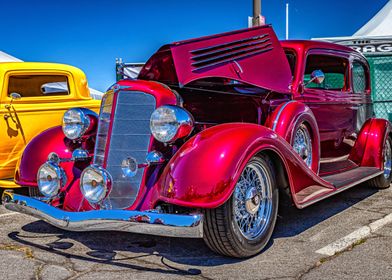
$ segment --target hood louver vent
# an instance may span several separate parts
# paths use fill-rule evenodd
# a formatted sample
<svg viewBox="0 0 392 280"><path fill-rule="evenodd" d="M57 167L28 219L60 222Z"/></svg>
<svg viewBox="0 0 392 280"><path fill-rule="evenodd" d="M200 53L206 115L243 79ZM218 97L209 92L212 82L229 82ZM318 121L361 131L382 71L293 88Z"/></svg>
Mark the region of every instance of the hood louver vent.
<svg viewBox="0 0 392 280"><path fill-rule="evenodd" d="M263 35L256 36L249 38L243 39L221 44L199 49L194 50L190 51L192 61L191 65L195 68L191 72L196 72L204 69L210 67L216 66L220 64L231 62L236 60L245 58L254 55L259 54L273 50L272 43L267 33Z"/></svg>

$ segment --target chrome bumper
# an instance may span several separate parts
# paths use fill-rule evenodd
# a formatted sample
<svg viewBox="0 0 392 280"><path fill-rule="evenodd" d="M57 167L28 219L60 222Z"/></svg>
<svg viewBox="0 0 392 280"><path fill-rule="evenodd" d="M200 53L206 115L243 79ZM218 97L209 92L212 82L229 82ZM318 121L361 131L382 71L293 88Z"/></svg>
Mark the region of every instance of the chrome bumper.
<svg viewBox="0 0 392 280"><path fill-rule="evenodd" d="M61 210L35 198L32 198L5 191L2 197L3 204L7 209L36 217L45 221L59 228L71 231L119 231L164 236L190 238L199 238L203 237L203 214L188 215L170 214L164 214L146 211L112 210L97 210L82 212L69 212Z"/></svg>

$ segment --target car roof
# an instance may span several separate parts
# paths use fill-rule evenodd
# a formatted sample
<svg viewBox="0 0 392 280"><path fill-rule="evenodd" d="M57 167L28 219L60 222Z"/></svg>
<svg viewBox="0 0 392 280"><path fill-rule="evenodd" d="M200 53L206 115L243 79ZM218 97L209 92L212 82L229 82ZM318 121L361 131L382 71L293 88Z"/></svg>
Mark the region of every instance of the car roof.
<svg viewBox="0 0 392 280"><path fill-rule="evenodd" d="M360 54L360 53L346 46L336 44L332 43L313 40L287 40L283 41L284 40L280 41L283 48L290 48L294 49L298 51L305 51L305 52L310 49L324 49L342 51L340 52L355 53Z"/></svg>
<svg viewBox="0 0 392 280"><path fill-rule="evenodd" d="M64 64L55 63L39 62L0 62L0 68L2 71L7 70L30 70L28 69L35 70L60 70L72 72L80 72L82 71L78 68L70 65Z"/></svg>

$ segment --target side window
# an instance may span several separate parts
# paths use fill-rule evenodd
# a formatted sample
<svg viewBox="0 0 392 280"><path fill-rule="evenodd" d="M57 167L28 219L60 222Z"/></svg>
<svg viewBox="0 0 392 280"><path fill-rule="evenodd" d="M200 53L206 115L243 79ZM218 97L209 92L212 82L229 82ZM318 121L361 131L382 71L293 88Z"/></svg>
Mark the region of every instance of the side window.
<svg viewBox="0 0 392 280"><path fill-rule="evenodd" d="M293 77L294 75L296 64L296 60L297 60L295 52L292 50L286 49L285 51L286 57L289 63L292 75Z"/></svg>
<svg viewBox="0 0 392 280"><path fill-rule="evenodd" d="M315 70L321 70L325 74L325 78L323 83L319 84L314 83L310 83L305 87L309 88L313 88L333 90L341 91L347 89L348 65L348 60L344 58L335 56L325 55L308 55L306 62L306 65L304 79L304 84L308 83L311 79L311 73Z"/></svg>
<svg viewBox="0 0 392 280"><path fill-rule="evenodd" d="M352 72L353 82L353 87L354 93L363 93L366 91L367 87L366 70L365 66L361 63L357 61L354 61L353 64Z"/></svg>
<svg viewBox="0 0 392 280"><path fill-rule="evenodd" d="M31 97L54 96L58 96L69 95L68 79L67 76L59 75L15 75L9 77L8 84L8 96L14 92L19 93L23 97Z"/></svg>

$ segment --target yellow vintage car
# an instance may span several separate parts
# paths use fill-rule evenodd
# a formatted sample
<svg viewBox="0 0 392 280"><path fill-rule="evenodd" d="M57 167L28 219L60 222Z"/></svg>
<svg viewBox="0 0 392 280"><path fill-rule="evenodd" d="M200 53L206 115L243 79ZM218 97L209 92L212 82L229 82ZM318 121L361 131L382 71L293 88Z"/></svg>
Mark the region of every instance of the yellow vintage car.
<svg viewBox="0 0 392 280"><path fill-rule="evenodd" d="M84 107L99 112L100 100L95 100L90 96L90 92L85 74L79 69L69 65L49 63L17 62L5 62L0 64L0 134L0 193L2 188L17 188L13 181L16 164L25 146L34 136L51 127L61 125L63 115L66 110L75 107Z"/></svg>

